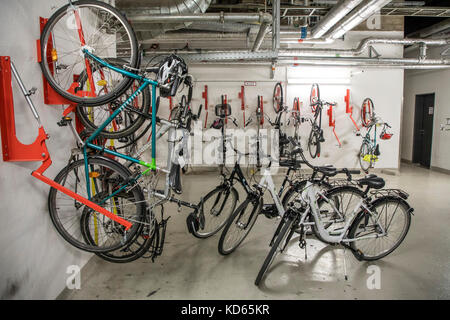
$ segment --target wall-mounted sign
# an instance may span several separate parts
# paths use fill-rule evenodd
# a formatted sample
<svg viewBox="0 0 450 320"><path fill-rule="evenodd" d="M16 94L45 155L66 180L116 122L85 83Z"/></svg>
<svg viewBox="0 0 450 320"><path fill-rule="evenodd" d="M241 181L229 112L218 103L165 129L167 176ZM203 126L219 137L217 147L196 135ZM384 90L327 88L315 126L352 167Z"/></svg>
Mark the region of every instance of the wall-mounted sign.
<svg viewBox="0 0 450 320"><path fill-rule="evenodd" d="M256 82L254 81L245 81L244 84L244 86L256 86Z"/></svg>

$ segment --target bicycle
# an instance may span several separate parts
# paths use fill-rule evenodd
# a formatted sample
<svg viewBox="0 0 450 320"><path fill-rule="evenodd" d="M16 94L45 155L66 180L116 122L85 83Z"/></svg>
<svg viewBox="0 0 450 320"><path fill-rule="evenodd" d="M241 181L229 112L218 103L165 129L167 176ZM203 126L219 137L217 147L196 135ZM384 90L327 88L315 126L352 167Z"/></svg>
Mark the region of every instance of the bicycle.
<svg viewBox="0 0 450 320"><path fill-rule="evenodd" d="M312 85L310 97L310 104L313 114L313 119L308 118L311 125L311 129L308 140L308 149L311 157L313 158L320 157L321 147L321 143L325 142L323 134L323 130L321 126L322 118L322 110L324 105L333 106L337 105L335 103L325 102L320 99L319 85L315 83Z"/></svg>
<svg viewBox="0 0 450 320"><path fill-rule="evenodd" d="M377 142L377 127L383 125L379 138L383 140L389 140L393 134L387 133L387 129L392 127L387 123L383 122L375 116L373 101L369 98L366 98L363 102L361 109L361 119L363 126L368 130L363 138L359 153L358 152L359 161L361 168L367 173L369 169L374 167L374 165L379 159L380 154L379 145ZM373 137L371 136L373 131Z"/></svg>
<svg viewBox="0 0 450 320"><path fill-rule="evenodd" d="M271 248L260 269L255 281L255 285L259 286L266 272L275 258L276 254L285 250L292 236L297 228L311 225L317 236L329 243L340 244L349 249L357 259L371 261L383 258L394 251L402 242L406 236L411 222L411 215L414 210L406 201L408 194L402 190L394 189L381 190L385 185L384 179L374 175L370 175L356 181L361 187L365 186L363 197L351 211L349 216L345 217L338 208L333 208L333 217L329 220L322 220L318 207L318 199L325 198L316 187L316 183L309 181L300 199L292 203L281 220L270 242ZM295 140L289 139L305 164L313 170L313 177L319 174L330 177L335 175L340 171L333 167L320 167L314 166L307 161L299 144ZM399 222L398 232L391 237L393 244L386 245L387 237L393 227L392 223L397 209L401 218L394 220ZM344 223L339 228L327 230L326 224L333 226L335 221ZM306 242L301 235L299 241L300 248L306 248ZM374 199L369 194L369 189L375 189ZM388 207L394 209L391 215L388 215ZM347 174L351 173L348 169Z"/></svg>

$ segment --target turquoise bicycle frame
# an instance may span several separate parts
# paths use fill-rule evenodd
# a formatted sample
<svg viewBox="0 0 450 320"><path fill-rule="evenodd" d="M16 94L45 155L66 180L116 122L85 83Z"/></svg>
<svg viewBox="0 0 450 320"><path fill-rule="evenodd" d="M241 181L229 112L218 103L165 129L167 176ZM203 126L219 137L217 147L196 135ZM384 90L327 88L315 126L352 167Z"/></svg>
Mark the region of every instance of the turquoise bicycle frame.
<svg viewBox="0 0 450 320"><path fill-rule="evenodd" d="M156 112L152 112L152 158L151 163L146 162L129 156L94 144L91 142L102 132L104 128L112 122L126 106L132 102L143 90L149 86L152 86L152 91L151 102L152 110L156 110L156 88L159 84L155 81L128 71L114 66L91 53L87 50L83 48L83 53L91 59L103 66L128 77L143 82L140 86L121 106L117 108L93 134L89 136L83 146L83 150L85 169L87 191L88 199L91 200L91 190L89 182L89 173L87 153L87 149L91 148L126 160L149 168L144 173L150 170L156 170ZM112 197L126 187L126 184L102 201L103 202Z"/></svg>

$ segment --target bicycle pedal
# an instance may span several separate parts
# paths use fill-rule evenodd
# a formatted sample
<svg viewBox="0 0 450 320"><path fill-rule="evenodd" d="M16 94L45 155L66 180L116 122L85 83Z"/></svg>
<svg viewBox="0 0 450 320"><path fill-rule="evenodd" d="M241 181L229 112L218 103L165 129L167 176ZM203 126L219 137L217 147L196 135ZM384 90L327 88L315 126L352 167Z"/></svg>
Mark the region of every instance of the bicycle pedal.
<svg viewBox="0 0 450 320"><path fill-rule="evenodd" d="M58 123L57 121L57 125L61 127L63 126L67 126L72 120L72 118L70 117L63 117Z"/></svg>

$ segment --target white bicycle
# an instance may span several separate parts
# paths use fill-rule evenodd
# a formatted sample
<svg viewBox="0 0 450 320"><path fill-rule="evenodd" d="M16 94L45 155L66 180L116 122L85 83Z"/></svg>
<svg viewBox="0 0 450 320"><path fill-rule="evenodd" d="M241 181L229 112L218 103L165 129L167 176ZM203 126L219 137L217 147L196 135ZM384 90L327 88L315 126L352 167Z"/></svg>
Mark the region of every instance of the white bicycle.
<svg viewBox="0 0 450 320"><path fill-rule="evenodd" d="M305 230L305 226L310 226L318 239L333 244L340 244L349 249L358 260L376 260L384 257L391 253L399 246L406 236L410 226L411 216L414 210L406 201L408 194L400 189L382 189L386 182L381 178L372 174L356 181L361 186L366 186L362 197L351 210L343 210L342 204L336 199L329 199L319 188L320 182L314 179L317 175L322 174L322 179L336 175L338 170L332 166L319 167L311 165L304 157L303 151L298 143L292 137L290 140L303 162L313 170L313 175L306 185L302 193L293 201L281 220L270 243L271 248L255 280L255 285L259 286L265 274L277 254L284 251L297 229ZM306 244L303 234L299 239L299 247L304 248ZM328 211L323 209L321 205L324 201L329 204ZM370 188L375 190L369 193Z"/></svg>

